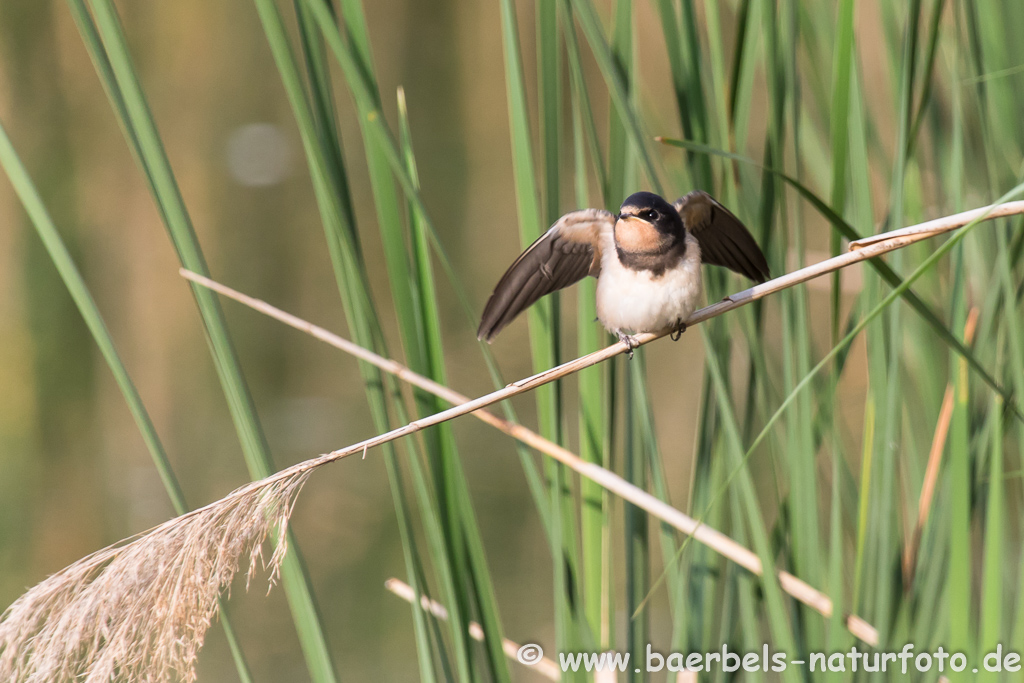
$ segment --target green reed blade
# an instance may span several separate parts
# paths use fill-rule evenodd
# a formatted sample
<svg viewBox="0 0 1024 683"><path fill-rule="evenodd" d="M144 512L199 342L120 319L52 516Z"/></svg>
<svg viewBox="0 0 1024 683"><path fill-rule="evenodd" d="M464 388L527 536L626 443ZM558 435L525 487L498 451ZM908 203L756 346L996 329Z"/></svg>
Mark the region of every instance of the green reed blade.
<svg viewBox="0 0 1024 683"><path fill-rule="evenodd" d="M173 470L166 452L139 394L117 350L112 337L86 284L63 241L26 169L19 158L1 122L0 125L0 161L44 245L110 369L146 445L176 514L185 514L189 509L179 482ZM224 604L221 600L219 619L223 626L240 681L250 683L253 677Z"/></svg>
<svg viewBox="0 0 1024 683"><path fill-rule="evenodd" d="M114 81L108 85L108 92L120 92L120 97L115 97L115 110L126 117L122 122L130 147L138 149L138 160L143 166L182 265L193 271L206 274L206 266L186 209L133 65L116 11L110 0L92 0L91 5L106 57L95 57L94 64L108 62ZM200 287L192 287L201 313L215 363L243 449L251 476L258 478L266 476L272 471L270 454L218 302L212 293ZM297 544L292 545L282 567L282 579L311 674L318 681L335 681L332 664L312 591Z"/></svg>

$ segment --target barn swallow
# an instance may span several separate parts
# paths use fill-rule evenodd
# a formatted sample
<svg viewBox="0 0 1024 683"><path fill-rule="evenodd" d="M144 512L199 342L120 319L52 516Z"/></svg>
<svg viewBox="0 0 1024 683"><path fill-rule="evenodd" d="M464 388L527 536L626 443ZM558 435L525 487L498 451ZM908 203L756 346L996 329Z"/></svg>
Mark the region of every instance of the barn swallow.
<svg viewBox="0 0 1024 683"><path fill-rule="evenodd" d="M600 322L633 352L637 342L629 333L654 332L673 327L675 340L685 329L685 322L700 303L702 289L701 263L723 266L760 283L771 277L764 254L740 220L704 191L694 191L671 204L655 193L637 191L623 202L617 215L602 209L584 209L566 214L519 256L498 282L485 307L477 338L489 342L521 312L545 295L566 287L590 275L597 278L596 307Z"/></svg>

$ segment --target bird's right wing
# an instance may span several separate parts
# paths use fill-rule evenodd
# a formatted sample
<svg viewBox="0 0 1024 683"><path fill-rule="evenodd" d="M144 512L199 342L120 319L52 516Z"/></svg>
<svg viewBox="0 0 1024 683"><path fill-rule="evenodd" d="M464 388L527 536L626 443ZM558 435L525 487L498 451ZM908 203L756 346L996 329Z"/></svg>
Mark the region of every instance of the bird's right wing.
<svg viewBox="0 0 1024 683"><path fill-rule="evenodd" d="M500 279L486 305L478 331L478 339L490 341L521 312L543 296L573 284L589 274L596 277L600 273L602 233L614 229L616 217L608 211L596 209L585 209L564 215L517 259Z"/></svg>

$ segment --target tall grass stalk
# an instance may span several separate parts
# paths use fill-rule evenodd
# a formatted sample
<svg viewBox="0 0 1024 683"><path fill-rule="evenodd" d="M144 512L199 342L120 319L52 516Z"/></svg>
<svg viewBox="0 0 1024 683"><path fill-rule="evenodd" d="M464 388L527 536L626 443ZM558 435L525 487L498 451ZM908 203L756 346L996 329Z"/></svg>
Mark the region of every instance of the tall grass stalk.
<svg viewBox="0 0 1024 683"><path fill-rule="evenodd" d="M23 205L45 246L111 371L145 443L176 514L180 516L189 510L184 493L143 401L123 362L96 303L47 210L42 198L17 154L4 128L0 123L0 162L12 183ZM221 622L241 681L247 683L252 680L251 672L224 604L219 605Z"/></svg>
<svg viewBox="0 0 1024 683"><path fill-rule="evenodd" d="M182 196L134 67L116 9L109 0L93 0L90 14L81 0L69 0L74 7L82 33L129 144L146 177L182 265L200 272L206 272L206 264ZM201 289L195 289L194 295L202 317L216 368L224 390L250 475L254 478L267 476L273 469L268 446L217 300ZM318 682L328 683L335 680L334 668L302 557L293 542L293 552L282 560L282 579L310 674Z"/></svg>

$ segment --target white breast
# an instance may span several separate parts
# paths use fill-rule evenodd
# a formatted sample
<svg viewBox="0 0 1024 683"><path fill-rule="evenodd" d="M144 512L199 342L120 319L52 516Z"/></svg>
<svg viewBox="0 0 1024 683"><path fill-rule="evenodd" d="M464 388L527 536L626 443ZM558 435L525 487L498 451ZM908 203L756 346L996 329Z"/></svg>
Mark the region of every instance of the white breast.
<svg viewBox="0 0 1024 683"><path fill-rule="evenodd" d="M676 265L667 269L657 278L650 271L638 271L625 267L620 263L610 230L603 235L601 272L598 278L596 300L598 318L607 330L614 333L621 331L631 333L660 331L687 319L696 308L701 299L702 283L700 249L696 239L686 233L686 252Z"/></svg>

